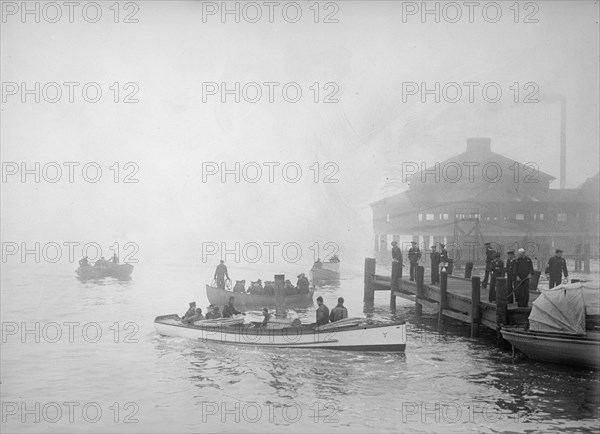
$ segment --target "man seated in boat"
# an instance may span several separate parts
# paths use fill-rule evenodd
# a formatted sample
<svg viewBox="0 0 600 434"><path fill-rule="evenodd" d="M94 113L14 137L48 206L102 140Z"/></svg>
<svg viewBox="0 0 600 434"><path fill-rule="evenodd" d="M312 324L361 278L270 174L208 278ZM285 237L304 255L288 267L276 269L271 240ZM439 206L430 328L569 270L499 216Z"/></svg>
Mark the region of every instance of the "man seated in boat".
<svg viewBox="0 0 600 434"><path fill-rule="evenodd" d="M215 279L217 284L217 288L222 289L226 288L225 287L225 280L230 281L231 281L230 277L228 276L228 272L227 268L224 263L224 260L220 260L220 262L215 271L214 278Z"/></svg>
<svg viewBox="0 0 600 434"><path fill-rule="evenodd" d="M322 267L322 263L320 259L321 258L317 258L317 260L313 265L313 269L321 269Z"/></svg>
<svg viewBox="0 0 600 434"><path fill-rule="evenodd" d="M317 299L317 301L318 307L316 313L316 326L324 325L328 323L329 323L329 310L327 306L323 303L323 299L320 295Z"/></svg>
<svg viewBox="0 0 600 434"><path fill-rule="evenodd" d="M117 255L115 254L117 253L114 253L112 258L107 261L110 262L114 264L119 264L119 260Z"/></svg>
<svg viewBox="0 0 600 434"><path fill-rule="evenodd" d="M87 256L79 260L79 265L82 267L88 266L90 265L88 259L88 257Z"/></svg>
<svg viewBox="0 0 600 434"><path fill-rule="evenodd" d="M333 255L330 260L329 262L334 263L339 263L340 261L337 255Z"/></svg>
<svg viewBox="0 0 600 434"><path fill-rule="evenodd" d="M196 314L196 302L190 302L189 305L189 307L187 311L183 316L182 318L182 322L186 323L188 319L192 317Z"/></svg>
<svg viewBox="0 0 600 434"><path fill-rule="evenodd" d="M222 312L222 317L225 318L229 318L235 315L239 314L243 314L243 313L235 309L234 305L235 297L231 296L229 300L228 304L225 305Z"/></svg>
<svg viewBox="0 0 600 434"><path fill-rule="evenodd" d="M194 315L182 320L183 323L187 323L192 324L197 321L204 320L205 318L202 314L202 309L198 307L195 311Z"/></svg>
<svg viewBox="0 0 600 434"><path fill-rule="evenodd" d="M310 283L308 279L303 272L298 277L297 285L296 285L298 289L298 293L308 293L309 291Z"/></svg>
<svg viewBox="0 0 600 434"><path fill-rule="evenodd" d="M252 294L257 295L263 295L265 294L261 279L259 279L255 282L252 282L252 291L248 291Z"/></svg>
<svg viewBox="0 0 600 434"><path fill-rule="evenodd" d="M285 280L285 291L286 295L294 295L297 293L297 289L292 285L290 280Z"/></svg>
<svg viewBox="0 0 600 434"><path fill-rule="evenodd" d="M236 283L233 288L233 292L244 293L246 292L245 287L245 280L240 280L242 281L237 280Z"/></svg>
<svg viewBox="0 0 600 434"><path fill-rule="evenodd" d="M206 319L216 319L221 318L221 315L219 307L215 305L210 305L209 307L210 311L208 313L207 311Z"/></svg>
<svg viewBox="0 0 600 434"><path fill-rule="evenodd" d="M102 266L106 266L107 264L107 263L106 259L102 256L101 258L96 261L94 265L98 267Z"/></svg>
<svg viewBox="0 0 600 434"><path fill-rule="evenodd" d="M332 309L330 315L330 320L331 322L335 322L343 319L348 318L348 313L347 309L343 306L344 300L342 297L339 297L337 306Z"/></svg>
<svg viewBox="0 0 600 434"><path fill-rule="evenodd" d="M263 307L262 312L264 318L261 324L261 327L266 327L271 317L271 316L269 313L267 308L265 307Z"/></svg>

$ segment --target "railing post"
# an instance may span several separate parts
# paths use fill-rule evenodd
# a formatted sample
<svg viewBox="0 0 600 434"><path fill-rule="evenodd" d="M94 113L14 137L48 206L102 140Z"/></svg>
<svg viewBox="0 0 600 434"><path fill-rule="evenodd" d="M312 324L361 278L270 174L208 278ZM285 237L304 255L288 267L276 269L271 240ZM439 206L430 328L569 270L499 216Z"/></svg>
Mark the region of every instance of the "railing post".
<svg viewBox="0 0 600 434"><path fill-rule="evenodd" d="M364 296L363 300L365 303L374 304L374 296L373 281L376 269L376 260L373 258L365 258L364 275Z"/></svg>
<svg viewBox="0 0 600 434"><path fill-rule="evenodd" d="M447 270L443 269L440 275L440 301L439 305L438 326L438 330L440 333L443 332L443 326L444 322L443 317L443 311L447 306L447 295L448 275Z"/></svg>
<svg viewBox="0 0 600 434"><path fill-rule="evenodd" d="M416 278L417 290L415 310L415 315L418 321L422 316L422 306L419 302L420 298L424 298L424 280L425 270L423 266L417 266Z"/></svg>
<svg viewBox="0 0 600 434"><path fill-rule="evenodd" d="M464 277L467 279L471 279L473 267L473 262L467 262L465 266L465 273Z"/></svg>
<svg viewBox="0 0 600 434"><path fill-rule="evenodd" d="M471 338L479 337L480 315L480 295L481 285L479 276L475 276L471 278L471 298L472 302L471 313ZM472 268L472 262L471 265Z"/></svg>
<svg viewBox="0 0 600 434"><path fill-rule="evenodd" d="M508 319L507 292L506 277L496 277L496 324L498 336L501 336L499 331L501 327L507 325Z"/></svg>

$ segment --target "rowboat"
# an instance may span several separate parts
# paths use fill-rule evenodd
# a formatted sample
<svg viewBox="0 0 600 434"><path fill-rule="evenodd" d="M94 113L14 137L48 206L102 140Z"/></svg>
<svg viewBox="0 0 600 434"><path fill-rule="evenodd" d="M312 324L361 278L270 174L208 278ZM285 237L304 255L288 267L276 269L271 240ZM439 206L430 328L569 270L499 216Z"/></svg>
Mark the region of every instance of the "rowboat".
<svg viewBox="0 0 600 434"><path fill-rule="evenodd" d="M305 324L299 325L287 324L283 325L275 322L273 327L259 327L259 323L234 324L222 323L203 324L202 320L194 324L186 324L181 322L181 318L175 314L156 317L154 323L158 333L165 336L194 339L203 343L210 342L248 346L258 346L262 347L306 349L310 348L357 351L394 352L404 352L406 345L406 325L402 323L374 324L365 324L355 318L346 319L338 322L315 328L313 324Z"/></svg>
<svg viewBox="0 0 600 434"><path fill-rule="evenodd" d="M340 264L339 260L337 261L324 262L317 264L316 262L313 266L310 271L312 281L323 281L336 280L340 278L339 266Z"/></svg>
<svg viewBox="0 0 600 434"><path fill-rule="evenodd" d="M600 365L600 332L594 324L600 312L600 293L597 284L578 283L560 285L552 289L542 290L539 297L534 301L529 319L529 327L506 326L501 329L502 337L530 358L535 360L597 369Z"/></svg>
<svg viewBox="0 0 600 434"><path fill-rule="evenodd" d="M84 280L102 279L107 277L111 277L119 279L129 279L133 271L133 265L125 263L126 264L115 264L109 263L108 265L94 266L80 266L75 270L79 279Z"/></svg>
<svg viewBox="0 0 600 434"><path fill-rule="evenodd" d="M218 288L210 285L206 285L206 289L207 297L210 303L219 306L224 306L228 301L231 296L235 296L235 305L248 309L259 309L263 307L271 308L276 306L276 297L268 295L258 295L246 293L234 292L230 290ZM303 294L285 295L285 306L290 307L307 307L313 304L313 298L314 288L311 288L308 293Z"/></svg>

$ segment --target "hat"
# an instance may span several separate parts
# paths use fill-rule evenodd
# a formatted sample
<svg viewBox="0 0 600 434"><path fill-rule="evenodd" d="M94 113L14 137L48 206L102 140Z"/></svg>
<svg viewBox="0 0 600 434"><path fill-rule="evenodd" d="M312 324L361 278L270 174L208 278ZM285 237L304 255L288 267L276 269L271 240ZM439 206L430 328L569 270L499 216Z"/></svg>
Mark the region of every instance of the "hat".
<svg viewBox="0 0 600 434"><path fill-rule="evenodd" d="M411 244L419 244L415 241L411 241Z"/></svg>
<svg viewBox="0 0 600 434"><path fill-rule="evenodd" d="M563 250L561 249L557 249L556 248L555 253L563 253Z"/></svg>
<svg viewBox="0 0 600 434"><path fill-rule="evenodd" d="M267 312L268 314L268 308L267 307L263 307L262 310L263 312Z"/></svg>
<svg viewBox="0 0 600 434"><path fill-rule="evenodd" d="M196 303L194 300L193 302L189 302L190 307L191 306L196 305Z"/></svg>
<svg viewBox="0 0 600 434"><path fill-rule="evenodd" d="M396 245L399 243L397 241L393 241L392 240L391 245Z"/></svg>
<svg viewBox="0 0 600 434"><path fill-rule="evenodd" d="M492 244L489 242L484 243L485 246L488 246Z"/></svg>
<svg viewBox="0 0 600 434"><path fill-rule="evenodd" d="M344 304L342 303L344 303L344 299L343 297L339 297L338 299L338 303Z"/></svg>
<svg viewBox="0 0 600 434"><path fill-rule="evenodd" d="M521 248L519 248L518 251L520 253L524 253L525 251L525 249Z"/></svg>
<svg viewBox="0 0 600 434"><path fill-rule="evenodd" d="M296 277L300 278L306 275L303 273L300 274Z"/></svg>
<svg viewBox="0 0 600 434"><path fill-rule="evenodd" d="M224 263L224 260L220 260L220 263Z"/></svg>
<svg viewBox="0 0 600 434"><path fill-rule="evenodd" d="M440 244L439 243L440 247L445 247L445 244L441 243Z"/></svg>
<svg viewBox="0 0 600 434"><path fill-rule="evenodd" d="M433 250L437 249L436 248L435 244L434 246L433 244L430 248Z"/></svg>
<svg viewBox="0 0 600 434"><path fill-rule="evenodd" d="M323 299L320 295L317 299L317 301L321 301L322 303Z"/></svg>
<svg viewBox="0 0 600 434"><path fill-rule="evenodd" d="M515 250L513 250L507 251L507 254L513 254L513 256L515 252L513 251Z"/></svg>

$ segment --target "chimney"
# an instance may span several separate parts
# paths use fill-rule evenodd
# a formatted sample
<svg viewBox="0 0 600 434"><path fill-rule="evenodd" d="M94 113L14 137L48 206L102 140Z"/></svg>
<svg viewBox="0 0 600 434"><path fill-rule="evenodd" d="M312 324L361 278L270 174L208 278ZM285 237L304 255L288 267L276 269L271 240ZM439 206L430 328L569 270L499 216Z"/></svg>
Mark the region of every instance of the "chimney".
<svg viewBox="0 0 600 434"><path fill-rule="evenodd" d="M467 139L467 152L470 154L474 154L491 153L491 138L483 137L475 137Z"/></svg>

